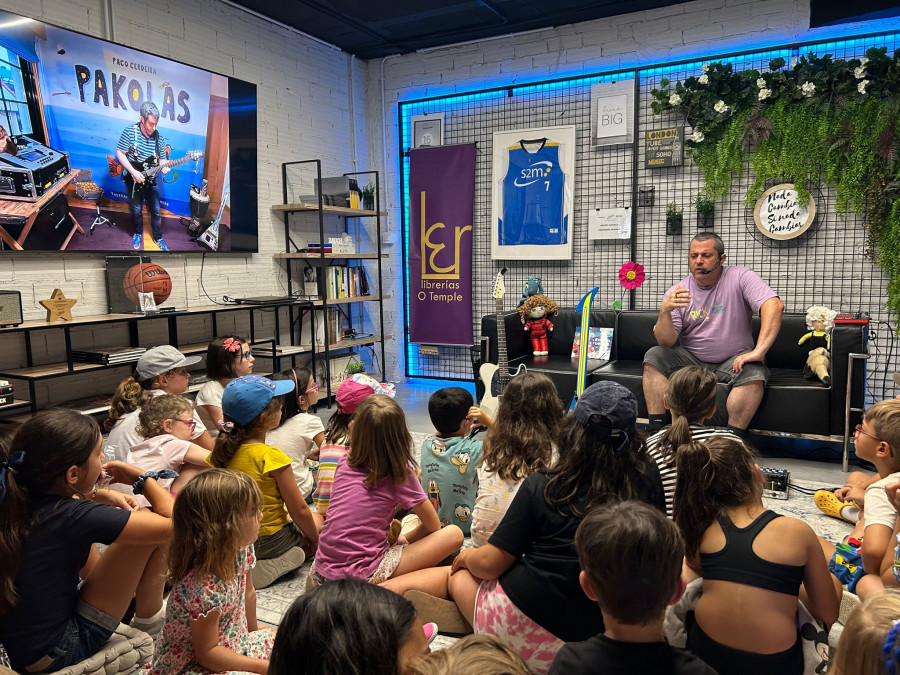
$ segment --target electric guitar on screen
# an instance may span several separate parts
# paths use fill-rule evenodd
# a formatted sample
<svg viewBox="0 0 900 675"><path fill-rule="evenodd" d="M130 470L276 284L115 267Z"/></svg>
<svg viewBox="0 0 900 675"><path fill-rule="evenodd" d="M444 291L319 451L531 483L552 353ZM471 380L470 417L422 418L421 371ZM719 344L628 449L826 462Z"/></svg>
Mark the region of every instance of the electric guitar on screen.
<svg viewBox="0 0 900 675"><path fill-rule="evenodd" d="M510 375L509 370L502 299L505 294L504 275L508 269L504 267L497 275L492 288L492 295L495 301L497 328L498 364L487 363L480 365L479 375L485 387L485 393L479 405L482 410L491 417L495 417L502 393L511 378L526 370L525 364L520 364L514 374Z"/></svg>
<svg viewBox="0 0 900 675"><path fill-rule="evenodd" d="M182 158L175 160L166 160L162 163L158 162L156 158L152 156L144 161L140 161L132 162L133 168L141 174L144 180L139 187L148 187L156 185L156 175L166 167L170 168L184 163L190 161L198 160L204 156L203 152L195 150L191 150ZM124 170L123 166L117 163L118 169L115 171L122 174L126 185L130 192L133 188L135 183L134 179L130 173ZM110 172L113 173L113 168L110 162Z"/></svg>

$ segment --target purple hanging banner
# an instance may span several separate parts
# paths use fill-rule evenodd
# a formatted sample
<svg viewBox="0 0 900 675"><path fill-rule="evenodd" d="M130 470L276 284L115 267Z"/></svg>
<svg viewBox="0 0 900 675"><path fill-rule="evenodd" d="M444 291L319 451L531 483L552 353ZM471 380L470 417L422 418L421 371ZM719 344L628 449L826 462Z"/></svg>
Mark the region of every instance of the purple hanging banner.
<svg viewBox="0 0 900 675"><path fill-rule="evenodd" d="M442 345L473 345L472 290L472 230L474 203L476 146L472 143L410 150L408 263L409 267L409 342Z"/></svg>

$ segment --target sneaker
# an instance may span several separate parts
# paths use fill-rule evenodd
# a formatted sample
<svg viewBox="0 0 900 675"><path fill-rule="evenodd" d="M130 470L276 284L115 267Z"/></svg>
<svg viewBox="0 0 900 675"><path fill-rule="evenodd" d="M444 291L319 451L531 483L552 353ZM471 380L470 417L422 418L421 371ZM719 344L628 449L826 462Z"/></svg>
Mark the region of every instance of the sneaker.
<svg viewBox="0 0 900 675"><path fill-rule="evenodd" d="M141 244L142 236L139 234L134 234L132 240L133 249L138 250L141 248Z"/></svg>
<svg viewBox="0 0 900 675"><path fill-rule="evenodd" d="M166 244L162 238L158 239L155 243L156 243L162 252L163 251L168 252L169 250Z"/></svg>
<svg viewBox="0 0 900 675"><path fill-rule="evenodd" d="M434 641L438 634L438 627L436 623L430 622L423 625L423 629L425 636L427 644L430 645Z"/></svg>
<svg viewBox="0 0 900 675"><path fill-rule="evenodd" d="M282 576L301 567L306 559L304 551L299 546L290 549L285 553L275 558L262 560L258 560L251 574L255 588L261 589L266 587Z"/></svg>

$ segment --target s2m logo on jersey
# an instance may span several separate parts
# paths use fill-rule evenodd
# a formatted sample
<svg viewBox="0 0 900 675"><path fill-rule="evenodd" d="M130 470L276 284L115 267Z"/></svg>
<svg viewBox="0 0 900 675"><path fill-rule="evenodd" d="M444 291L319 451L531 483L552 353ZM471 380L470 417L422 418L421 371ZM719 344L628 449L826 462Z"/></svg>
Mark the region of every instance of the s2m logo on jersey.
<svg viewBox="0 0 900 675"><path fill-rule="evenodd" d="M532 166L521 169L520 176L515 178L514 183L515 187L525 187L541 180L549 176L552 168L552 163L548 161L537 161Z"/></svg>

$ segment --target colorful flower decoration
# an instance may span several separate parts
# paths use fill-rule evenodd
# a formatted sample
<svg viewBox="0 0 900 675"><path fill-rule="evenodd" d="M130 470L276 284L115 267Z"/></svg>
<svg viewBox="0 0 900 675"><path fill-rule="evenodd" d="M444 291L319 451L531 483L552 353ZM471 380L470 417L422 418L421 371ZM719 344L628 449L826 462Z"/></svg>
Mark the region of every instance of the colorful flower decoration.
<svg viewBox="0 0 900 675"><path fill-rule="evenodd" d="M241 346L240 341L230 337L223 340L223 346L224 350L232 353L240 350Z"/></svg>
<svg viewBox="0 0 900 675"><path fill-rule="evenodd" d="M621 298L612 303L612 307L617 310L622 310L625 291L635 289L641 286L645 280L645 273L642 265L629 261L621 266L618 272L619 282L623 289Z"/></svg>
<svg viewBox="0 0 900 675"><path fill-rule="evenodd" d="M618 272L619 280L620 285L625 289L632 290L641 286L645 280L645 273L642 265L629 261L621 266Z"/></svg>

